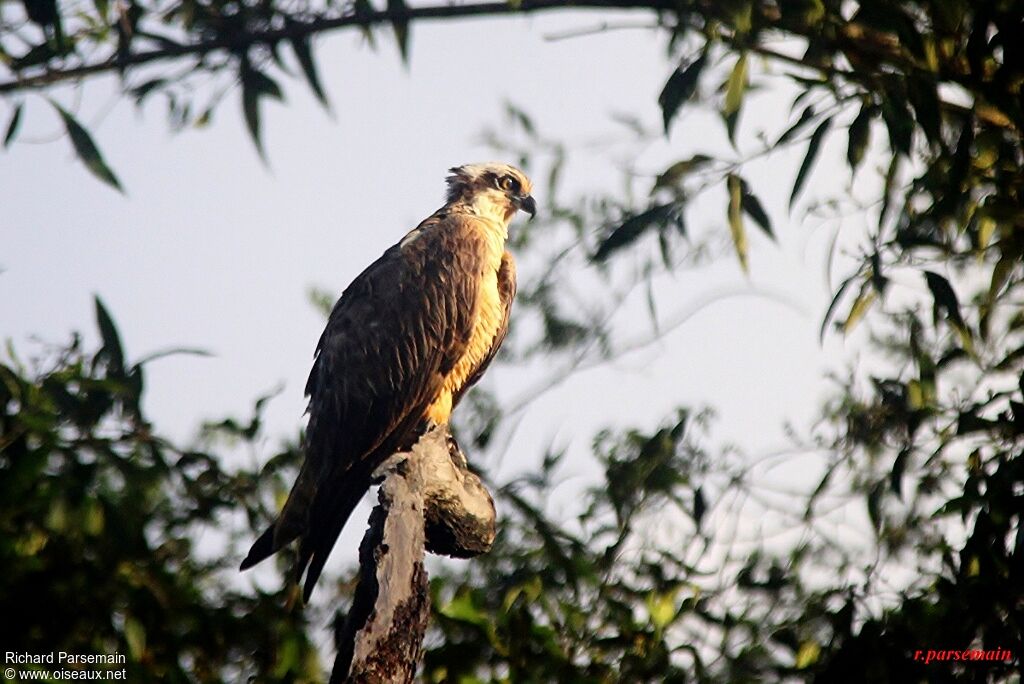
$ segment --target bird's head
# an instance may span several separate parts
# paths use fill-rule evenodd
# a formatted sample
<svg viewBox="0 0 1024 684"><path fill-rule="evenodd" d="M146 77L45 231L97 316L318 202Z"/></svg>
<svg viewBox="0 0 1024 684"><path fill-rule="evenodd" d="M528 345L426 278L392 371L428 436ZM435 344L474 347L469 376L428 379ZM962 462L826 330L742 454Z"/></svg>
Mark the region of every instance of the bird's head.
<svg viewBox="0 0 1024 684"><path fill-rule="evenodd" d="M530 214L531 218L536 214L536 202L531 195L532 184L529 178L520 170L508 164L493 162L480 164L470 164L451 168L447 181L448 185L447 200L449 204L461 204L477 214L490 217L506 226L518 210L522 210Z"/></svg>

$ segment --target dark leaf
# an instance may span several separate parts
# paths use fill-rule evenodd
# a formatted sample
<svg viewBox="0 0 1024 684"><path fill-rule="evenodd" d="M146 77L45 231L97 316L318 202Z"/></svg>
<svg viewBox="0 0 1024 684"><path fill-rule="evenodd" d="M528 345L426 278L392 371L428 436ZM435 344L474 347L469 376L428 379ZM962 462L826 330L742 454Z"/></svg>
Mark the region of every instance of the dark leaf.
<svg viewBox="0 0 1024 684"><path fill-rule="evenodd" d="M805 107L797 121L778 138L774 146L777 147L786 143L814 119L815 115L815 110L813 104Z"/></svg>
<svg viewBox="0 0 1024 684"><path fill-rule="evenodd" d="M247 56L241 60L240 70L243 110L247 126L254 143L261 157L265 157L260 132L260 122L259 101L261 97L268 96L280 100L282 96L281 90L275 81L252 66Z"/></svg>
<svg viewBox="0 0 1024 684"><path fill-rule="evenodd" d="M166 79L162 78L154 78L130 90L131 95L135 98L137 105L141 105L147 96L153 91L166 83Z"/></svg>
<svg viewBox="0 0 1024 684"><path fill-rule="evenodd" d="M898 497L902 499L902 480L907 461L911 453L909 449L905 448L900 450L894 461L890 477L890 485L893 491Z"/></svg>
<svg viewBox="0 0 1024 684"><path fill-rule="evenodd" d="M708 55L706 48L697 59L684 68L681 66L675 70L668 80L659 96L658 101L662 111L665 132L668 133L672 121L683 103L691 98L695 92L698 84L700 75L706 63Z"/></svg>
<svg viewBox="0 0 1024 684"><path fill-rule="evenodd" d="M905 102L899 102L888 99L883 100L881 111L888 130L891 148L908 157L911 153L914 118L906 108Z"/></svg>
<svg viewBox="0 0 1024 684"><path fill-rule="evenodd" d="M935 82L919 77L909 77L907 81L907 92L909 101L915 112L919 123L929 141L938 144L942 144L941 122L938 96Z"/></svg>
<svg viewBox="0 0 1024 684"><path fill-rule="evenodd" d="M663 265L668 270L672 270L673 260L673 256L671 244L668 231L662 228L658 233L659 250ZM649 297L649 308L652 314L652 318L657 326L656 318L653 318L655 311L655 305L652 285L649 283L648 293Z"/></svg>
<svg viewBox="0 0 1024 684"><path fill-rule="evenodd" d="M822 323L820 334L820 341L823 341L828 325L840 301L848 287L852 284L858 275L854 275L847 278L840 286L837 290L827 310Z"/></svg>
<svg viewBox="0 0 1024 684"><path fill-rule="evenodd" d="M21 119L23 108L23 103L18 103L16 106L7 128L3 143L4 148L7 148L14 138L17 132Z"/></svg>
<svg viewBox="0 0 1024 684"><path fill-rule="evenodd" d="M933 296L936 312L940 309L944 310L952 323L960 329L965 327L961 314L957 297L951 285L942 275L929 271L924 272L928 287Z"/></svg>
<svg viewBox="0 0 1024 684"><path fill-rule="evenodd" d="M702 487L698 487L694 490L693 509L693 518L699 530L702 521L707 509L706 502L702 489Z"/></svg>
<svg viewBox="0 0 1024 684"><path fill-rule="evenodd" d="M57 6L56 0L23 0L23 4L25 9L26 14L31 21L43 27L47 27L53 25L59 18L59 12Z"/></svg>
<svg viewBox="0 0 1024 684"><path fill-rule="evenodd" d="M882 525L881 498L884 493L884 482L877 482L870 490L867 494L866 499L868 514L873 527L876 531L880 530Z"/></svg>
<svg viewBox="0 0 1024 684"><path fill-rule="evenodd" d="M399 48L402 60L406 65L408 62L409 26L409 20L405 18L408 13L408 8L404 0L387 0L387 10L392 16L391 22Z"/></svg>
<svg viewBox="0 0 1024 684"><path fill-rule="evenodd" d="M888 285L889 279L883 274L883 270L880 253L876 251L870 256L871 267L870 278L873 286L879 295L884 295Z"/></svg>
<svg viewBox="0 0 1024 684"><path fill-rule="evenodd" d="M591 260L599 262L606 260L609 255L636 241L644 232L653 227L659 227L674 223L678 224L681 219L681 208L677 203L673 202L652 207L641 213L629 217L606 237L593 256Z"/></svg>
<svg viewBox="0 0 1024 684"><path fill-rule="evenodd" d="M775 239L770 220L758 198L751 192L747 183L741 179L741 204L742 210L752 218L771 239Z"/></svg>
<svg viewBox="0 0 1024 684"><path fill-rule="evenodd" d="M31 48L22 56L13 60L10 65L12 70L17 71L32 66L43 64L58 54L53 48L49 42L44 42Z"/></svg>
<svg viewBox="0 0 1024 684"><path fill-rule="evenodd" d="M817 127L812 135L808 145L807 151L799 169L793 187L789 203L791 209L806 180L809 171L813 165L820 148L821 143L825 135L831 126L832 121L831 117L826 119Z"/></svg>
<svg viewBox="0 0 1024 684"><path fill-rule="evenodd" d="M814 513L814 506L817 500L825 491L829 484L830 480L839 463L835 462L827 467L819 482L809 498L807 504L804 514L804 520L810 520Z"/></svg>
<svg viewBox="0 0 1024 684"><path fill-rule="evenodd" d="M300 37L293 37L291 40L291 45L306 78L307 82L319 101L326 107L328 106L328 101L320 80L317 68L310 47L310 41L307 35Z"/></svg>
<svg viewBox="0 0 1024 684"><path fill-rule="evenodd" d="M94 295L97 323L103 343L100 353L107 361L108 373L115 377L122 377L124 373L124 359L122 346L115 323L99 297Z"/></svg>
<svg viewBox="0 0 1024 684"><path fill-rule="evenodd" d="M852 172L855 172L862 161L868 145L870 132L870 124L875 110L871 105L865 104L850 125L848 135L847 160Z"/></svg>
<svg viewBox="0 0 1024 684"><path fill-rule="evenodd" d="M119 191L123 192L123 188L115 175L107 165L89 134L77 121L73 116L56 103L51 101L52 106L57 110L61 117L76 153L86 166L97 178L110 185Z"/></svg>

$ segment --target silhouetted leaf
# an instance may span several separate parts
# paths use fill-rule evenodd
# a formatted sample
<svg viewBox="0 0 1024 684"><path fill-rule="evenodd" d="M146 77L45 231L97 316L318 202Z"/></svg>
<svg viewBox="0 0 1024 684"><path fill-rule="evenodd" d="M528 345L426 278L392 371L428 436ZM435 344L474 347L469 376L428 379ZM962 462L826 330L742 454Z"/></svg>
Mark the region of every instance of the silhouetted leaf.
<svg viewBox="0 0 1024 684"><path fill-rule="evenodd" d="M947 279L936 273L929 271L924 272L928 287L932 294L936 310L943 309L952 323L959 328L965 328L964 320L961 315L959 304L955 292Z"/></svg>
<svg viewBox="0 0 1024 684"><path fill-rule="evenodd" d="M814 506L817 500L826 490L833 474L838 466L838 462L833 462L828 466L812 493L808 498L803 518L808 521L814 516Z"/></svg>
<svg viewBox="0 0 1024 684"><path fill-rule="evenodd" d="M734 174L729 174L727 178L727 186L729 197L727 212L731 235L741 267L746 273L748 269L747 258L747 242L742 217L742 180Z"/></svg>
<svg viewBox="0 0 1024 684"><path fill-rule="evenodd" d="M870 490L867 494L866 501L869 518L876 532L880 530L882 525L881 499L884 493L883 482L877 482Z"/></svg>
<svg viewBox="0 0 1024 684"><path fill-rule="evenodd" d="M905 470L907 461L911 453L908 448L901 449L894 460L892 470L890 476L890 485L892 490L898 497L902 499L902 484L903 474Z"/></svg>
<svg viewBox="0 0 1024 684"><path fill-rule="evenodd" d="M105 162L88 132L82 127L74 117L55 102L51 101L52 106L57 110L61 117L76 153L86 166L96 177L120 191L123 192L120 182Z"/></svg>
<svg viewBox="0 0 1024 684"><path fill-rule="evenodd" d="M693 518L698 530L700 527L704 516L707 510L706 501L703 492L702 487L698 487L694 490L693 501Z"/></svg>
<svg viewBox="0 0 1024 684"><path fill-rule="evenodd" d="M775 142L774 147L777 147L787 142L814 119L816 113L813 104L805 107L797 121L780 136Z"/></svg>
<svg viewBox="0 0 1024 684"><path fill-rule="evenodd" d="M115 323L99 297L94 295L94 301L97 323L103 343L100 353L107 361L108 373L113 377L121 377L125 374L124 369L124 357L121 343Z"/></svg>
<svg viewBox="0 0 1024 684"><path fill-rule="evenodd" d="M907 81L907 92L909 101L915 112L919 123L929 141L936 143L942 143L941 122L938 96L935 82L926 81L923 77L909 77Z"/></svg>
<svg viewBox="0 0 1024 684"><path fill-rule="evenodd" d="M31 66L34 66L45 63L58 54L51 45L50 41L46 41L32 47L22 56L12 60L10 66L15 71L21 70Z"/></svg>
<svg viewBox="0 0 1024 684"><path fill-rule="evenodd" d="M23 103L18 103L15 108L7 128L3 143L4 148L7 148L14 138L17 132L21 119L23 108Z"/></svg>
<svg viewBox="0 0 1024 684"><path fill-rule="evenodd" d="M914 124L914 118L906 107L906 103L887 98L882 101L881 113L887 128L892 149L907 157L911 156L912 139Z"/></svg>
<svg viewBox="0 0 1024 684"><path fill-rule="evenodd" d="M806 180L807 175L813 164L819 151L820 145L832 122L831 117L824 120L815 130L812 135L808 145L807 151L799 169L794 183L789 203L791 209Z"/></svg>
<svg viewBox="0 0 1024 684"><path fill-rule="evenodd" d="M130 91L135 100L137 105L141 105L149 94L166 83L166 79L162 78L155 78L147 81L138 86L134 87Z"/></svg>
<svg viewBox="0 0 1024 684"><path fill-rule="evenodd" d="M403 17L408 11L408 7L403 0L387 0L387 11L393 15L391 23L395 34L400 53L403 63L408 63L409 27L409 23L408 19L397 17Z"/></svg>
<svg viewBox="0 0 1024 684"><path fill-rule="evenodd" d="M881 258L881 254L877 250L870 255L871 270L869 274L871 283L874 288L879 295L884 295L888 286L889 280L884 274Z"/></svg>
<svg viewBox="0 0 1024 684"><path fill-rule="evenodd" d="M675 202L654 206L641 213L629 217L605 238L591 259L598 262L606 260L609 255L636 241L644 232L653 227L665 226L671 224L682 225L681 207Z"/></svg>
<svg viewBox="0 0 1024 684"><path fill-rule="evenodd" d="M247 55L241 60L240 70L243 110L248 130L260 156L265 158L260 131L261 127L259 107L260 98L268 96L278 100L282 99L282 93L276 82L266 75L253 67Z"/></svg>
<svg viewBox="0 0 1024 684"><path fill-rule="evenodd" d="M874 108L866 103L850 125L848 135L847 160L852 172L855 172L862 161L868 145L870 132L870 124L874 114Z"/></svg>
<svg viewBox="0 0 1024 684"><path fill-rule="evenodd" d="M745 181L741 179L741 204L743 211L751 217L771 239L775 239L770 220L759 200L750 190L748 185Z"/></svg>
<svg viewBox="0 0 1024 684"><path fill-rule="evenodd" d="M684 68L680 66L673 73L668 80L659 96L658 101L662 111L665 132L668 133L672 121L683 103L692 97L698 84L700 75L706 63L708 54L706 48L697 59Z"/></svg>
<svg viewBox="0 0 1024 684"><path fill-rule="evenodd" d="M308 84L319 101L326 107L328 106L328 101L319 77L317 67L310 48L310 40L308 36L295 36L290 41L293 50L298 60Z"/></svg>
<svg viewBox="0 0 1024 684"><path fill-rule="evenodd" d="M820 332L819 341L823 341L829 323L837 307L840 300L849 286L856 280L857 275L846 278L837 290L831 301L823 319Z"/></svg>

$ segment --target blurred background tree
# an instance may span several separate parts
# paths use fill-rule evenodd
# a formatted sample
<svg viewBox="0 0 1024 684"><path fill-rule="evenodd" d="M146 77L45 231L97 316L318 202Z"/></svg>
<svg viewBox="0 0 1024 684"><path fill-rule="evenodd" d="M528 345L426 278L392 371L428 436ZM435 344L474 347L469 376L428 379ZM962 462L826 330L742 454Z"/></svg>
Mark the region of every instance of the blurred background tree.
<svg viewBox="0 0 1024 684"><path fill-rule="evenodd" d="M1012 1L732 1L726 2L572 3L572 7L632 8L652 20L648 30L670 35L671 74L659 98L666 133L685 107L714 109L735 144L747 95L780 79L799 88L789 124L755 149L682 158L650 180L625 168L622 192L564 197L559 172L572 150L543 136L526 111L509 108L509 124L528 134L526 147L497 132L491 142L542 180L548 211L515 239L527 274L515 312L520 322L501 363L557 366L550 383L628 352L612 328L615 309L659 274L684 270L706 252L687 232L686 211L699 196L718 190L732 250L747 269L749 227L774 236L784 221L769 216L743 169L755 159L794 146L804 152L788 198L794 207L824 145L844 145L851 177L880 170L869 201L858 201L840 178L821 215L867 214L876 227L866 235L840 236L854 250L833 260L843 273L822 323L823 337L869 325L864 364L839 375L816 429L793 446L829 453L823 477L805 490L769 492L758 476L765 463L732 451L710 454L701 437L710 415L683 407L655 430L604 431L593 438L593 464L604 476L584 489L568 515L550 506L564 456L552 449L538 472L496 485L503 527L495 550L456 572L443 563L433 570L435 621L422 676L429 681L523 681L1004 680L1015 676L1022 655L1024 462L1024 345L1022 303L1024 7ZM226 529L231 516L245 516L254 527L267 518L297 452L291 439L261 472L224 472L217 452L258 438L259 416L209 425L200 449L175 447L148 424L139 407L145 363L127 364L110 316L96 303L103 346L92 353L75 341L24 364L8 349L0 442L5 602L26 619L5 626L5 650L116 650L130 655L129 677L213 681L243 678L317 680L323 670L309 636L310 608L299 609L286 594L258 595L236 589L232 553L206 559L193 550L198 535ZM16 140L31 98L57 83L115 70L128 98L166 97L175 127L207 121L227 93L239 91L250 134L260 146L260 103L283 95L286 50L313 93L326 102L309 37L336 29L393 30L405 58L409 31L421 20L557 10L569 3L533 2L409 7L402 3L124 3L0 2L0 92L10 112L4 144ZM459 428L467 452L502 451L498 434L521 412L477 390ZM120 186L89 132L65 109L58 110L75 152L97 178ZM790 521L794 541L740 538L737 529L757 529L743 507L755 499ZM1012 661L922 663L913 654L927 648L1008 650ZM866 511L867 543L836 534L833 520L856 505ZM657 294L648 289L655 340L674 323L658 321ZM566 297L582 272L591 286L584 300ZM662 135L636 127L636 150ZM344 608L344 582L327 603Z"/></svg>

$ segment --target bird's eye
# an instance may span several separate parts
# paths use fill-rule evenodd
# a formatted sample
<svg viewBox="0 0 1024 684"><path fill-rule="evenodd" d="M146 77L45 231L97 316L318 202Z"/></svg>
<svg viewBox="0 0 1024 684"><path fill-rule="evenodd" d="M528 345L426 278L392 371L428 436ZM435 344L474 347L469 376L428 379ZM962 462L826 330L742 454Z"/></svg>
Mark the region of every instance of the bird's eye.
<svg viewBox="0 0 1024 684"><path fill-rule="evenodd" d="M501 190L507 191L511 191L515 190L518 184L515 179L510 176L502 176L499 180L499 186Z"/></svg>

